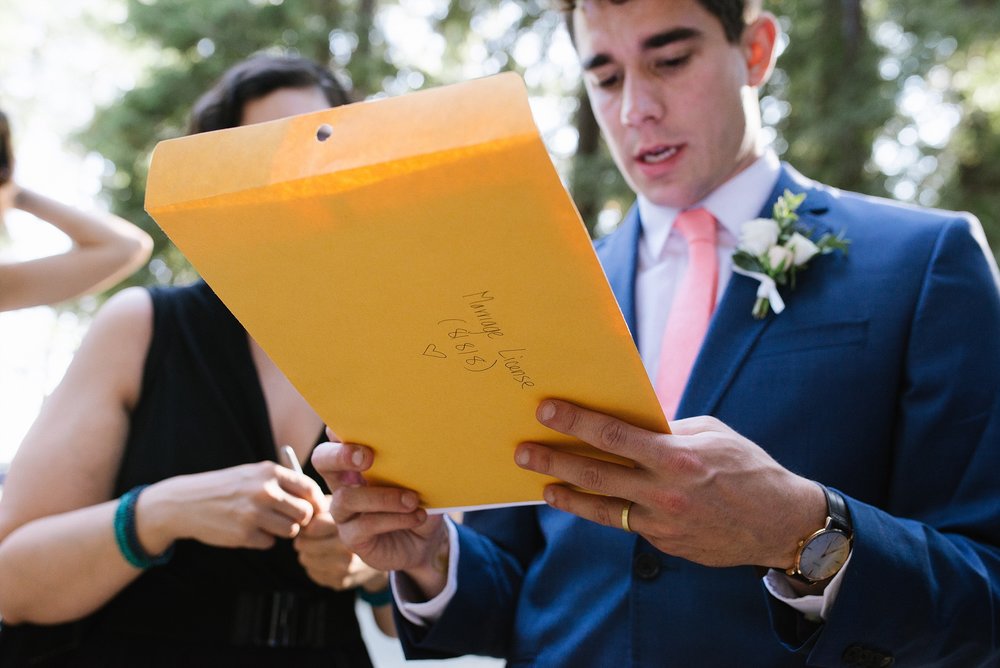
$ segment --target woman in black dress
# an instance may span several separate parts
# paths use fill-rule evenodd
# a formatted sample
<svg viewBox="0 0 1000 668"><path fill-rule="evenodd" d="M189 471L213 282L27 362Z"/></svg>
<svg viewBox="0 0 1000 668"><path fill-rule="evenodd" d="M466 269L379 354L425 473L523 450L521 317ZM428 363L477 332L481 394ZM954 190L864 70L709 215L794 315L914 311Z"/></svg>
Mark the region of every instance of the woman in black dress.
<svg viewBox="0 0 1000 668"><path fill-rule="evenodd" d="M339 542L319 477L309 462L310 451L324 437L320 418L203 282L184 288L127 289L112 298L97 317L68 370L18 450L0 500L0 666L371 666L355 615L356 594L372 603L380 629L393 632L385 574L366 567ZM260 56L235 66L195 107L191 129L196 132L259 122L346 103L348 96L328 72L305 60ZM277 447L290 444L306 472L300 473L278 463Z"/></svg>

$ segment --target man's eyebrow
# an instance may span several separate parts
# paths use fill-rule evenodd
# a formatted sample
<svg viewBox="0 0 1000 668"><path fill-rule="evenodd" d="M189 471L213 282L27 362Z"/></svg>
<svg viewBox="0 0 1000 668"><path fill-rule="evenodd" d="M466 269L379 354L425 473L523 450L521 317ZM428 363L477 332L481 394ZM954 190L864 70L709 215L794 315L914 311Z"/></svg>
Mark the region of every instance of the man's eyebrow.
<svg viewBox="0 0 1000 668"><path fill-rule="evenodd" d="M642 51L654 50L675 42L693 39L701 36L701 31L687 27L681 27L655 34L643 40L641 47ZM612 59L606 53L598 53L583 61L580 65L585 72L608 64Z"/></svg>
<svg viewBox="0 0 1000 668"><path fill-rule="evenodd" d="M675 42L696 38L701 35L701 31L693 28L685 27L681 27L659 33L646 38L642 43L642 50L650 50L659 48Z"/></svg>
<svg viewBox="0 0 1000 668"><path fill-rule="evenodd" d="M584 71L588 71L602 66L612 61L609 56L605 54L595 54L595 55L582 62L581 66Z"/></svg>

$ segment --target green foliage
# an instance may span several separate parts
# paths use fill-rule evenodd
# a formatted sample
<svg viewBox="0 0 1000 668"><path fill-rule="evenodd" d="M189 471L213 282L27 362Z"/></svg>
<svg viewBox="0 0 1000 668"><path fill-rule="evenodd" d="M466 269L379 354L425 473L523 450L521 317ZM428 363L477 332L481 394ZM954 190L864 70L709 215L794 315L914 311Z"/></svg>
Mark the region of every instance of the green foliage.
<svg viewBox="0 0 1000 668"><path fill-rule="evenodd" d="M870 38L869 26L859 0L832 2L825 0L783 0L771 4L788 29L788 45L778 62L779 69L764 93L789 102L790 110L775 126L787 148L782 157L811 177L840 188L870 193L879 192L879 184L874 170L869 167L872 144L881 127L893 116L894 108L892 84L879 78L878 62L882 54Z"/></svg>
<svg viewBox="0 0 1000 668"><path fill-rule="evenodd" d="M995 47L1000 31L1000 15L994 0L945 0L929 3L858 0L776 0L769 5L781 17L789 32L789 46L779 61L780 70L766 92L788 103L788 111L777 125L780 147L787 147L782 156L810 176L839 187L928 206L970 211L979 216L995 251L1000 248L1000 160L1000 54Z"/></svg>
<svg viewBox="0 0 1000 668"><path fill-rule="evenodd" d="M970 211L980 218L994 250L1000 251L1000 139L1000 52L996 48L1000 27L1000 13L995 2L988 0L943 0L928 5L916 4L905 9L893 6L891 16L909 35L920 36L914 51L937 75L935 79L947 101L957 106L962 119L946 144L940 147L920 145L921 152L934 159L935 170L921 176L918 201L951 209Z"/></svg>
<svg viewBox="0 0 1000 668"><path fill-rule="evenodd" d="M298 54L337 67L359 92L382 90L384 78L395 76L395 68L386 60L384 45L373 36L375 1L339 2L324 0L297 0L291 3L254 0L128 0L128 25L134 33L135 47L155 48L158 57L141 84L126 93L113 105L99 111L90 127L77 138L86 146L101 153L109 163L104 185L115 212L139 225L154 237L154 257L147 267L129 279L128 284L188 282L195 273L143 210L146 177L151 151L158 141L184 135L189 111L197 98L230 66L254 53L265 51ZM339 60L347 64L345 69L338 68Z"/></svg>

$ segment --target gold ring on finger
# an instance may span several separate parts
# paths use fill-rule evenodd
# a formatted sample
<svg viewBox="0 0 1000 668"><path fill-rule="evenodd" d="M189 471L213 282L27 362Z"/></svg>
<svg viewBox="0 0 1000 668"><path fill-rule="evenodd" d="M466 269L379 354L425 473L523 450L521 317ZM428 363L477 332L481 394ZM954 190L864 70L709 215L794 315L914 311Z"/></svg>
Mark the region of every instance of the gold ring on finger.
<svg viewBox="0 0 1000 668"><path fill-rule="evenodd" d="M632 531L630 527L629 520L629 516L633 501L629 500L626 500L622 509L621 514L621 526L624 531L631 533Z"/></svg>

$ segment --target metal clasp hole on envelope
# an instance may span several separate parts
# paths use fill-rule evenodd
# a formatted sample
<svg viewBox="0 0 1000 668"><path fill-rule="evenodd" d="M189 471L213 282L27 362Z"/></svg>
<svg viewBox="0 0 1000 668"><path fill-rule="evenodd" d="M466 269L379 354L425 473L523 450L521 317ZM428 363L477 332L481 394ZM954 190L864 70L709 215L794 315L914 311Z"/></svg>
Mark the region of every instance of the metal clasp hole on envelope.
<svg viewBox="0 0 1000 668"><path fill-rule="evenodd" d="M332 136L333 132L333 128L328 124L322 124L317 128L316 133L316 139L320 142L324 142Z"/></svg>

